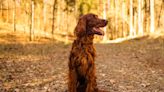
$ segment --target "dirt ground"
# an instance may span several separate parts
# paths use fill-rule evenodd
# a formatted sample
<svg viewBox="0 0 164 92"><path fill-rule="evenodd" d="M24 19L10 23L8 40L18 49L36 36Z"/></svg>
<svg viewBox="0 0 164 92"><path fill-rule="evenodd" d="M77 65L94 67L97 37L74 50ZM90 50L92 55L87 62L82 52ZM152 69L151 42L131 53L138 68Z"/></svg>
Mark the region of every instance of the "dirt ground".
<svg viewBox="0 0 164 92"><path fill-rule="evenodd" d="M98 88L106 90L112 92L164 92L164 37L159 37L154 39L147 37L143 38L130 40L129 41L125 41L121 43L99 44L95 44L97 52L96 65L96 69ZM8 42L4 41L5 37L1 33L0 50L0 92L65 92L67 89L67 78L68 68L67 66L69 53L71 46L71 44L66 45L62 43L50 42L34 43L36 42L21 43L16 41L8 40Z"/></svg>

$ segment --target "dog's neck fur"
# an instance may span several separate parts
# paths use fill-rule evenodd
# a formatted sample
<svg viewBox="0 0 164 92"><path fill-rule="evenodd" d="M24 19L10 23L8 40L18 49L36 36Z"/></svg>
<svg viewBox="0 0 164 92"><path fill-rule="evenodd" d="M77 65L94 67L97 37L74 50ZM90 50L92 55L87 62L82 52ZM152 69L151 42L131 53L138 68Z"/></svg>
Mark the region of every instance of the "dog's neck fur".
<svg viewBox="0 0 164 92"><path fill-rule="evenodd" d="M85 35L87 36L77 37L75 41L79 44L84 45L93 45L93 43L94 35Z"/></svg>
<svg viewBox="0 0 164 92"><path fill-rule="evenodd" d="M96 55L96 51L93 45L93 43L94 35L87 35L82 37L76 37L78 38L74 41L73 45L73 49L75 47L77 47L83 51L85 54L85 52L89 53L93 56L93 60Z"/></svg>
<svg viewBox="0 0 164 92"><path fill-rule="evenodd" d="M77 49L81 50L81 52L85 54L87 58L88 54L90 54L91 55L93 60L94 60L96 55L96 51L93 45L93 43L94 35L85 35L87 36L77 37L76 40L75 39L72 47L72 49L79 48ZM90 61L89 59L88 61Z"/></svg>

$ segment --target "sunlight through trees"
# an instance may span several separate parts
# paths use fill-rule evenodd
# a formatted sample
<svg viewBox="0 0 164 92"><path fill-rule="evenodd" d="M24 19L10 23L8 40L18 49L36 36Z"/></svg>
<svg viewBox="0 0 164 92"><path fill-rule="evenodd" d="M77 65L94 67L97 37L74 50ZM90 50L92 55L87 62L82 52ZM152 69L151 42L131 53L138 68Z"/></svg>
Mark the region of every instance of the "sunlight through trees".
<svg viewBox="0 0 164 92"><path fill-rule="evenodd" d="M163 18L164 17L163 6L164 1L162 0L154 1L156 0L102 0L65 0L0 0L0 22L1 24L6 23L11 26L13 27L11 27L14 32L19 31L23 31L27 33L29 33L29 40L33 40L37 37L46 37L55 39L60 40L58 39L63 40L67 39L68 41L72 39L73 35L74 28L76 24L79 17L84 14L89 13L94 13L98 15L98 16L106 19L109 21L109 25L105 28L104 27L105 34L103 38L96 37L96 41L98 41L98 42L103 40L103 42L110 40L114 40L120 38L132 37L137 36L143 36L148 34L151 33L157 32L157 29L161 29L164 27Z"/></svg>

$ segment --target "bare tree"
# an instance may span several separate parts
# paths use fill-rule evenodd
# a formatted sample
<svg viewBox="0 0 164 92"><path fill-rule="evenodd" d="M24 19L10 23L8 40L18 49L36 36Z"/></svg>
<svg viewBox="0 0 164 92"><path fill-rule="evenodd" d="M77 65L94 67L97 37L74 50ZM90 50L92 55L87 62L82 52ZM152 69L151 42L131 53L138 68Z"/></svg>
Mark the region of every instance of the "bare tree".
<svg viewBox="0 0 164 92"><path fill-rule="evenodd" d="M7 0L7 22L9 22L9 1Z"/></svg>
<svg viewBox="0 0 164 92"><path fill-rule="evenodd" d="M106 19L107 12L106 14L107 11L106 8L107 10L106 2L104 0L103 7L103 18ZM106 32L107 30L105 26L104 30L105 36L104 34L103 41L106 41L107 40L107 36Z"/></svg>
<svg viewBox="0 0 164 92"><path fill-rule="evenodd" d="M133 20L134 26L133 25L134 28L134 35L137 35L137 14L133 12L134 13L133 18L134 16L134 22Z"/></svg>
<svg viewBox="0 0 164 92"><path fill-rule="evenodd" d="M13 0L14 4L13 13L13 29L15 33L16 30L16 0Z"/></svg>
<svg viewBox="0 0 164 92"><path fill-rule="evenodd" d="M133 21L133 0L130 0L130 21L129 25L130 31L130 36L133 36L134 34Z"/></svg>
<svg viewBox="0 0 164 92"><path fill-rule="evenodd" d="M1 0L0 2L1 8L0 6L1 10L1 19L3 16L3 0Z"/></svg>
<svg viewBox="0 0 164 92"><path fill-rule="evenodd" d="M142 11L141 13L142 5L142 0L138 0L138 25L139 33L138 31L139 35L143 35L143 31L142 18Z"/></svg>
<svg viewBox="0 0 164 92"><path fill-rule="evenodd" d="M117 8L116 3L118 3L114 0L114 23L115 27L114 25L113 35L113 39L117 38Z"/></svg>
<svg viewBox="0 0 164 92"><path fill-rule="evenodd" d="M30 40L31 42L34 38L34 9L35 5L34 7L34 1L32 0L31 3L31 16L30 14L31 18L30 29Z"/></svg>
<svg viewBox="0 0 164 92"><path fill-rule="evenodd" d="M58 25L57 30L60 30L60 25L61 27L60 23L61 25L61 10L62 12L61 7L59 3L57 6L57 27Z"/></svg>
<svg viewBox="0 0 164 92"><path fill-rule="evenodd" d="M122 18L122 29L120 30L122 30L121 34L123 38L124 36L124 25L125 13L125 7L124 0L122 0L122 7L120 8L122 8L121 12Z"/></svg>
<svg viewBox="0 0 164 92"><path fill-rule="evenodd" d="M55 17L55 13L57 2L57 0L54 0L53 7L53 8L52 21L52 36L54 33L54 27Z"/></svg>
<svg viewBox="0 0 164 92"><path fill-rule="evenodd" d="M158 18L158 28L160 25L160 20L163 7L164 3L164 0L163 0L161 4L160 11Z"/></svg>
<svg viewBox="0 0 164 92"><path fill-rule="evenodd" d="M47 8L46 6L47 0L44 0L43 5L43 30L46 31L46 20Z"/></svg>
<svg viewBox="0 0 164 92"><path fill-rule="evenodd" d="M143 27L144 23L144 18L145 14L144 10L143 6L144 8L144 0L141 0L141 29L142 27L141 31L142 30L141 34L143 35L144 33L144 29L146 28Z"/></svg>
<svg viewBox="0 0 164 92"><path fill-rule="evenodd" d="M146 32L148 31L148 27L147 29L149 23L148 22L149 15L148 17L149 13L148 15L148 6L149 2L148 4L149 0L144 0L145 4L144 2L144 7L145 11L144 9L145 16L144 14L144 20L143 25L145 33Z"/></svg>
<svg viewBox="0 0 164 92"><path fill-rule="evenodd" d="M150 0L150 31L152 34L155 30L154 25L154 0Z"/></svg>

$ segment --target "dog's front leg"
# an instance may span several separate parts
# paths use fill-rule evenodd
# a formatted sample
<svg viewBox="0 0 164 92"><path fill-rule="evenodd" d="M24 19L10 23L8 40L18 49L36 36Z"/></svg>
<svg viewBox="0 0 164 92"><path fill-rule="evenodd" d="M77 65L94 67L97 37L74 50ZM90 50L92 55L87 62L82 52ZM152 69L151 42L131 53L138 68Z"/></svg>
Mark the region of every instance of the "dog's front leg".
<svg viewBox="0 0 164 92"><path fill-rule="evenodd" d="M69 92L77 92L77 88L76 90L77 86L76 84L77 82L77 77L75 69L71 70L69 72L69 83L68 84Z"/></svg>
<svg viewBox="0 0 164 92"><path fill-rule="evenodd" d="M87 78L87 85L86 92L98 92L97 86L95 73L95 69L94 68L96 67L92 66L91 70L90 68L86 76Z"/></svg>

